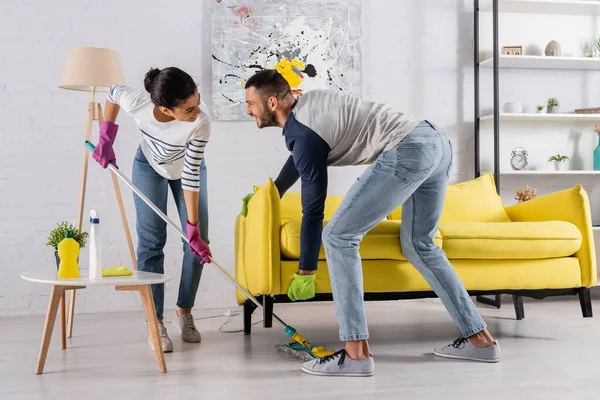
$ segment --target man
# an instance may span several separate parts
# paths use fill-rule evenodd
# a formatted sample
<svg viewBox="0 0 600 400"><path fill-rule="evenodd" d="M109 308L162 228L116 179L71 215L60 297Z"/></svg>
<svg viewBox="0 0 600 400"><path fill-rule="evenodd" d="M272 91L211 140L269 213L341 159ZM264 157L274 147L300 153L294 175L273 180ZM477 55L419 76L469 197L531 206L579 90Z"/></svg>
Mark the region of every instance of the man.
<svg viewBox="0 0 600 400"><path fill-rule="evenodd" d="M295 99L286 80L275 70L263 70L251 77L246 84L247 114L254 117L259 128L270 126L282 127L287 147L292 153L276 181L281 197L300 177L303 212L299 274L315 274L322 233L340 332L340 339L345 342L345 348L326 358L305 363L302 368L304 372L317 375L368 376L374 373L374 361L368 345L368 331L363 301L363 285L361 259L358 250L361 239L373 227L399 206L403 205L400 239L403 253L407 259L424 277L441 300L461 331L462 336L451 344L434 350L434 354L441 357L493 362L500 361L500 347L487 330L486 325L441 248L434 244L434 235L438 228L452 162L452 146L446 134L427 121L410 117L383 104L363 101L336 90L313 90ZM327 166L371 164L349 190L343 201L323 231L322 225L327 186Z"/></svg>

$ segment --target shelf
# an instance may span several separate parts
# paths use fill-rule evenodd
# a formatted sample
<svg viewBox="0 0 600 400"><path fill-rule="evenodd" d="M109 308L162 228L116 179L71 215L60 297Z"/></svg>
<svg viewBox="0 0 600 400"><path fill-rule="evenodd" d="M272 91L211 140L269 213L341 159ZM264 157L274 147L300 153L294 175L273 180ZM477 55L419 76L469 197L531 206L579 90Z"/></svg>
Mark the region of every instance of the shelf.
<svg viewBox="0 0 600 400"><path fill-rule="evenodd" d="M591 16L600 16L600 1L571 1L549 0L499 0L498 5L499 13L513 13L530 14L553 15L568 15ZM484 12L492 12L492 2L490 1L490 3L480 9Z"/></svg>
<svg viewBox="0 0 600 400"><path fill-rule="evenodd" d="M600 122L600 114L578 114L574 113L554 114L518 113L500 113L500 121L536 121L541 122L541 121L564 122ZM494 114L482 116L479 120L483 121L494 121Z"/></svg>
<svg viewBox="0 0 600 400"><path fill-rule="evenodd" d="M546 170L531 170L527 171L513 171L501 172L500 175L505 176L516 176L521 175L525 176L530 175L546 175L550 176L561 175L600 175L600 171L590 170L568 170L564 171Z"/></svg>
<svg viewBox="0 0 600 400"><path fill-rule="evenodd" d="M516 56L512 55L500 55L499 60L499 68L517 68L540 69L555 69L578 70L600 70L600 58L574 57L531 56L525 55ZM493 58L489 58L480 62L480 67L485 68L493 68Z"/></svg>

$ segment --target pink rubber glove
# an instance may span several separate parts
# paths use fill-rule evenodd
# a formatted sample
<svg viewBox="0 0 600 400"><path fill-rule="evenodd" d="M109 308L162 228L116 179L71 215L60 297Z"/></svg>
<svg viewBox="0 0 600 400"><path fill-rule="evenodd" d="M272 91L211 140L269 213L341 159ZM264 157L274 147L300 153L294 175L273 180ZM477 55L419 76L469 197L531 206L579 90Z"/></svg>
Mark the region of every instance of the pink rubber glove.
<svg viewBox="0 0 600 400"><path fill-rule="evenodd" d="M116 158L113 147L114 141L115 141L118 129L118 125L108 121L104 121L100 124L99 141L93 153L93 157L103 168L107 168L109 163L113 164L117 169Z"/></svg>
<svg viewBox="0 0 600 400"><path fill-rule="evenodd" d="M192 225L188 220L186 223L187 231L187 235L189 240L189 244L191 252L199 258L201 259L204 264L210 263L212 255L208 245L202 240L200 236L199 227L198 222L196 225Z"/></svg>

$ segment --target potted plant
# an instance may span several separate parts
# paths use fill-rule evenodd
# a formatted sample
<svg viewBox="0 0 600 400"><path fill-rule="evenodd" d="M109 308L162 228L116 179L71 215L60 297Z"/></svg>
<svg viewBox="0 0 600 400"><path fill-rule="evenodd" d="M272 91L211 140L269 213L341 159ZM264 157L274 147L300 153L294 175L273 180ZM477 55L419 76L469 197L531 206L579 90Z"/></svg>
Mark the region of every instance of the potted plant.
<svg viewBox="0 0 600 400"><path fill-rule="evenodd" d="M558 98L552 97L548 99L547 104L547 112L551 114L554 114L559 113L559 106L560 106Z"/></svg>
<svg viewBox="0 0 600 400"><path fill-rule="evenodd" d="M536 113L542 113L544 108L545 107L541 105L537 105L536 108Z"/></svg>
<svg viewBox="0 0 600 400"><path fill-rule="evenodd" d="M594 46L595 44L595 54L598 56L600 56L600 39L596 40L598 41L595 41Z"/></svg>
<svg viewBox="0 0 600 400"><path fill-rule="evenodd" d="M569 157L564 155L557 154L552 156L548 159L548 162L554 162L554 166L556 171L564 170L564 167L569 159Z"/></svg>
<svg viewBox="0 0 600 400"><path fill-rule="evenodd" d="M58 255L58 245L65 237L67 230L71 232L75 241L80 245L80 249L85 248L86 242L88 237L88 233L81 231L71 224L65 221L62 221L57 224L56 228L52 230L47 238L47 246L52 246L54 250L56 262L58 267L60 263L60 259Z"/></svg>

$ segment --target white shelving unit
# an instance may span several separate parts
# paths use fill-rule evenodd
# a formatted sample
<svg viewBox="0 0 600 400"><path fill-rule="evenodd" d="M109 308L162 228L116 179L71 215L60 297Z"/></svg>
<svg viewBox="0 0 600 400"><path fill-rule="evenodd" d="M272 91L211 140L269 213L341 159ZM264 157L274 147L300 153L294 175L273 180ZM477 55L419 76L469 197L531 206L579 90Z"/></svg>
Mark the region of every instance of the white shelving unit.
<svg viewBox="0 0 600 400"><path fill-rule="evenodd" d="M575 74L589 74L595 71L600 71L600 58L576 57L557 57L541 55L528 55L525 45L525 55L497 55L497 71L494 67L494 58L490 58L489 47L483 54L479 49L479 17L475 19L475 44L479 62L478 67L483 71L492 69L494 89L494 104L496 112L500 111L496 120L495 115L480 115L476 133L476 145L479 145L481 127L489 131L492 127L495 154L493 160L495 171L498 175L498 183L505 179L511 182L511 186L527 181L542 182L552 182L555 178L559 187L562 183L580 181L587 182L591 185L598 186L595 182L600 182L600 171L588 170L578 170L556 171L552 169L543 170L515 171L501 167L498 163L500 142L504 130L524 133L529 131L533 135L547 134L554 139L564 130L566 135L583 128L583 124L590 124L584 131L593 135L592 129L594 124L600 123L600 114L579 114L573 113L553 114L523 113L519 114L503 113L498 94L501 90L499 74L504 70L508 70L506 75L518 75L519 69L540 70L545 78L552 79L552 70L568 70ZM531 34L531 27L517 24L510 26L509 43L503 43L499 30L499 18L513 18L522 24L530 18L518 15L529 14L538 24L541 19L535 16L548 16L548 20L554 23L562 16L572 16L577 18L568 18L571 28L576 20L582 24L598 24L600 13L600 0L497 0L498 7L496 15L492 6L493 0L479 0L479 12L489 14L485 18L492 23L493 36L492 41L500 52L502 45L523 43L515 33ZM559 35L542 39L534 34L535 54L541 54L538 46L544 46L551 38L561 42ZM476 83L476 113L479 106L479 87ZM600 236L600 219L593 228L595 234ZM480 157L476 155L477 168L481 168ZM569 50L575 50L571 42ZM479 69L475 79L479 79ZM585 105L580 106L596 106L595 104ZM488 135L485 140L490 140ZM536 140L541 136L535 136Z"/></svg>
<svg viewBox="0 0 600 400"><path fill-rule="evenodd" d="M556 114L547 114L525 113L517 114L519 113L500 113L500 120L505 121L515 121L556 122L596 122L600 123L600 114L576 114L572 113ZM481 121L493 121L495 115L492 114L481 117Z"/></svg>
<svg viewBox="0 0 600 400"><path fill-rule="evenodd" d="M549 0L500 0L498 6L499 13L541 14L552 15L569 15L592 16L600 16L600 2L596 1L571 1ZM480 9L484 12L492 12L491 2Z"/></svg>
<svg viewBox="0 0 600 400"><path fill-rule="evenodd" d="M517 56L511 55L500 55L499 60L499 68L542 69L552 69L575 70L600 70L600 58L574 57L557 57L551 56L521 55ZM480 67L485 68L493 68L493 58L489 58L480 62Z"/></svg>

